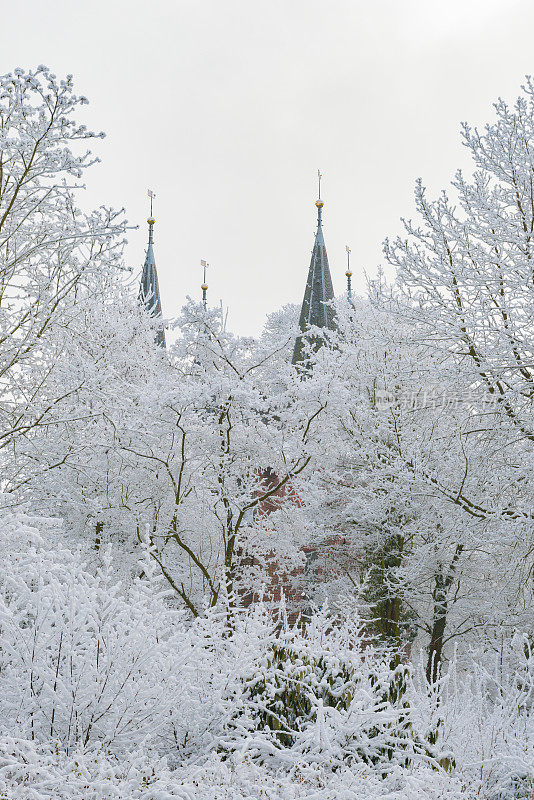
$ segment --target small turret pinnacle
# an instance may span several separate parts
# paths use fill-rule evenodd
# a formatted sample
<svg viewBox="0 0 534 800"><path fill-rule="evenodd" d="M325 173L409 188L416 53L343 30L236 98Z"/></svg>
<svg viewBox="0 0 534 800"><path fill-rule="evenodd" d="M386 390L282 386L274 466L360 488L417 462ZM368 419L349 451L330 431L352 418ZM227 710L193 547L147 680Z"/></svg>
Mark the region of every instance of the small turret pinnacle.
<svg viewBox="0 0 534 800"><path fill-rule="evenodd" d="M345 274L347 278L347 296L350 303L352 303L351 280L352 276L352 272L350 268L350 255L351 251L348 245L346 246L347 258L347 270Z"/></svg>
<svg viewBox="0 0 534 800"><path fill-rule="evenodd" d="M202 291L202 298L204 309L205 311L207 308L207 294L208 286L206 280L206 270L209 265L205 260L201 260L201 265L203 268L203 283L201 287Z"/></svg>

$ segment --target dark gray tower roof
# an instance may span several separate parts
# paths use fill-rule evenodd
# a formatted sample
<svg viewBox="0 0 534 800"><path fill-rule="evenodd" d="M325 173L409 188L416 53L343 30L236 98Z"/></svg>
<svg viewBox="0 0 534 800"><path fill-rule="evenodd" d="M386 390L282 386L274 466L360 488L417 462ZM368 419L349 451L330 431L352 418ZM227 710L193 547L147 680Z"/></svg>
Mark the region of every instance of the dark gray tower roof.
<svg viewBox="0 0 534 800"><path fill-rule="evenodd" d="M149 226L149 233L148 246L141 279L139 294L139 298L151 316L161 318L162 314L161 303L157 273L153 247L153 228L155 221L151 216L147 221ZM156 336L156 343L165 348L166 345L163 325L159 325Z"/></svg>
<svg viewBox="0 0 534 800"><path fill-rule="evenodd" d="M332 282L322 228L322 214L323 202L320 198L316 203L318 211L318 220L317 229L299 321L300 330L304 333L312 326L334 330L336 326L334 313L330 303L334 296ZM292 360L293 364L304 364L305 360L303 336L298 336L296 340Z"/></svg>

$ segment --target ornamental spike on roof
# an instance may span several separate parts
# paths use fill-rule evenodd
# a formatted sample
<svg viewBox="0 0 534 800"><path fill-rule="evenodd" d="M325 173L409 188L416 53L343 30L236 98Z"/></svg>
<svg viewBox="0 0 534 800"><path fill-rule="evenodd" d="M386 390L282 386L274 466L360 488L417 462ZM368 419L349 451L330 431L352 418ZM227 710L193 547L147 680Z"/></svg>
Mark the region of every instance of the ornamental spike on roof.
<svg viewBox="0 0 534 800"><path fill-rule="evenodd" d="M311 325L332 330L336 329L335 315L330 303L334 297L332 282L322 228L322 211L324 203L320 198L315 202L318 210L318 218L317 229L299 321L299 326L302 333L306 332ZM299 335L296 340L292 360L293 365L306 363L306 358L303 337Z"/></svg>
<svg viewBox="0 0 534 800"><path fill-rule="evenodd" d="M150 316L162 318L162 311L157 272L153 248L153 228L155 221L151 214L147 221L149 226L149 235L147 251L142 273L139 294L139 299L144 305ZM160 346L166 348L165 335L163 325L159 325L157 330L156 337L156 343Z"/></svg>

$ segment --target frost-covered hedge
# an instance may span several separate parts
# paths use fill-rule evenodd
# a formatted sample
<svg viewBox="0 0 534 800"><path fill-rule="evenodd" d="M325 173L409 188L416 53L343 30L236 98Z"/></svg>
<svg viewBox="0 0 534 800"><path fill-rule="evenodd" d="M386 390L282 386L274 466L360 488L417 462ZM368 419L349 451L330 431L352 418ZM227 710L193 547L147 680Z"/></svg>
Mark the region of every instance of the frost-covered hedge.
<svg viewBox="0 0 534 800"><path fill-rule="evenodd" d="M263 766L242 761L228 762L213 754L199 765L188 764L171 770L164 759L147 759L146 755L135 752L119 761L99 751L74 753L69 756L36 745L26 740L3 738L0 742L0 800L279 800L378 800L386 797L390 800L467 800L459 780L421 768L408 773L399 769L383 780L373 771L363 766L333 772L317 767L299 766L290 771L274 773Z"/></svg>
<svg viewBox="0 0 534 800"><path fill-rule="evenodd" d="M372 800L379 797L517 800L534 796L534 661L527 638L516 635L494 659L482 653L461 669L453 662L441 682L430 689L422 671L405 664L393 669L388 658L369 643L354 612L337 619L326 610L317 613L305 629L287 626L282 613L276 621L261 604L232 615L229 627L227 607L218 608L191 623L170 602L147 557L139 567L143 576L125 588L112 579L112 550L104 553L99 574L91 575L72 551L51 545L54 522L12 517L2 520L2 557L0 565L0 800L163 798L285 798Z"/></svg>

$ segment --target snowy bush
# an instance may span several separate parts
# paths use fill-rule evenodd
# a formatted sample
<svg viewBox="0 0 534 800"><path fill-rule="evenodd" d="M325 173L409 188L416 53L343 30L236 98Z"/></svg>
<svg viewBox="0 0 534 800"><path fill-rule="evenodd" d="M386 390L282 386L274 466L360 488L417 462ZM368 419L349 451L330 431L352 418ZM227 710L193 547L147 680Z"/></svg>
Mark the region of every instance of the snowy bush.
<svg viewBox="0 0 534 800"><path fill-rule="evenodd" d="M474 654L469 658L454 655L442 680L433 685L428 685L421 667L411 690L411 699L420 728L435 731L437 743L447 759L449 768L488 800L520 800L534 796L534 719L532 715L534 696L534 659L527 637L516 635L509 641L504 640L499 652Z"/></svg>
<svg viewBox="0 0 534 800"><path fill-rule="evenodd" d="M68 756L28 741L6 737L0 740L0 800L215 800L347 800L382 800L386 795L389 800L471 800L475 795L467 795L458 781L424 768L407 775L404 771L395 771L385 782L364 766L349 770L341 770L334 774L317 767L307 768L297 767L289 772L272 773L260 765L242 762L230 765L213 754L205 763L171 770L163 759L149 759L137 751L119 760L111 758L101 751L89 753L77 751Z"/></svg>
<svg viewBox="0 0 534 800"><path fill-rule="evenodd" d="M179 677L187 651L180 613L169 608L165 602L165 593L151 573L151 562L144 563L145 579L134 582L127 594L111 578L111 550L106 553L100 573L94 577L84 570L78 558L66 550L52 551L37 528L22 527L30 542L29 547L7 554L0 568L0 725L6 734L30 738L36 742L57 741L68 753L73 747L99 745L118 753L140 746L155 746L163 735L167 738L171 707L179 691Z"/></svg>
<svg viewBox="0 0 534 800"><path fill-rule="evenodd" d="M391 669L387 656L378 654L370 644L364 641L358 622L349 626L325 611L317 615L305 630L286 626L280 631L272 626L255 649L256 657L233 688L231 699L233 713L219 747L262 762L271 757L275 763L289 764L299 761L324 764L336 769L344 764L361 763L376 767L381 771L388 770L394 765L408 765L414 760L437 764L429 741L425 742L414 728L411 709L405 693L411 672L406 664Z"/></svg>

